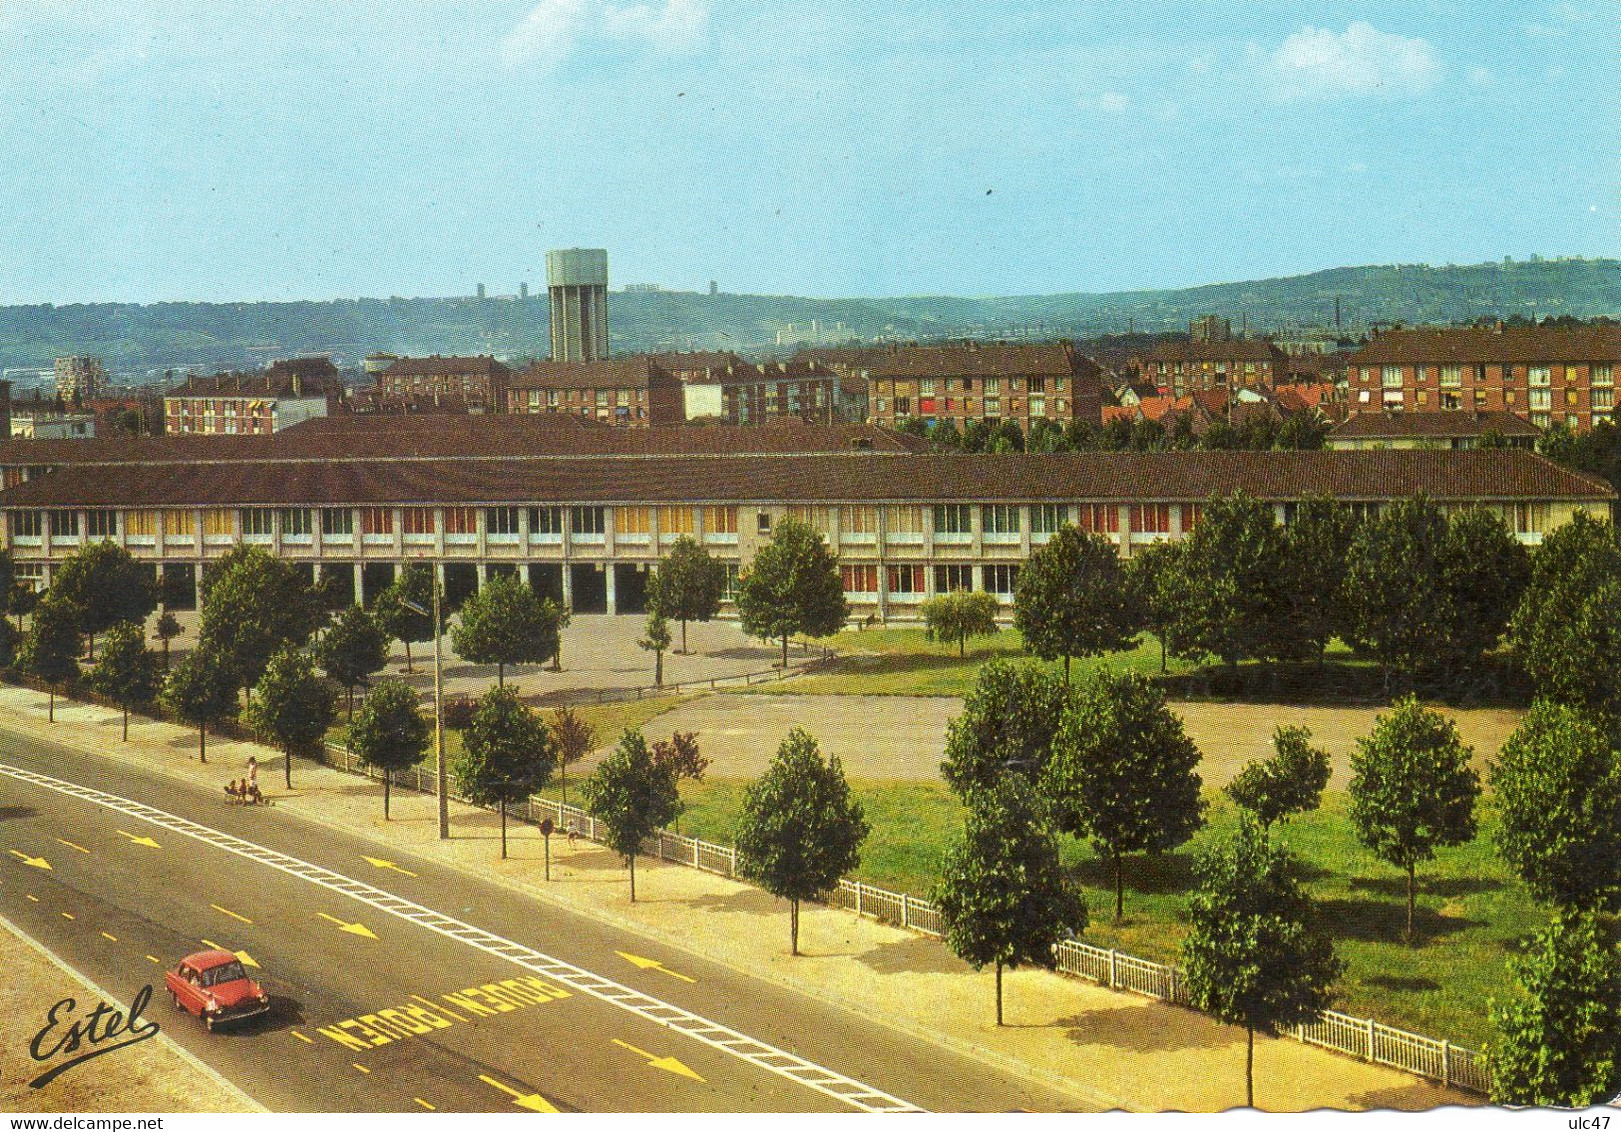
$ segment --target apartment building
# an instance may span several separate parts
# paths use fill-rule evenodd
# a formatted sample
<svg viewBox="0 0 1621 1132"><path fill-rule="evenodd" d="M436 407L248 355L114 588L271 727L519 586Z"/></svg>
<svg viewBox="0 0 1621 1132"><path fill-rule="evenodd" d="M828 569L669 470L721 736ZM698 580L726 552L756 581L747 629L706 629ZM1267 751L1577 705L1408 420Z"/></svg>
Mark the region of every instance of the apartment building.
<svg viewBox="0 0 1621 1132"><path fill-rule="evenodd" d="M646 355L586 362L538 362L509 378L507 403L509 413L563 413L588 417L616 427L642 428L680 424L685 418L681 381Z"/></svg>
<svg viewBox="0 0 1621 1132"><path fill-rule="evenodd" d="M341 400L342 388L336 367L327 358L301 358L277 362L267 371L252 373L222 373L211 376L193 376L164 395L164 427L168 434L239 435L270 435L312 418L326 416Z"/></svg>
<svg viewBox="0 0 1621 1132"><path fill-rule="evenodd" d="M1291 380L1289 357L1274 344L1266 340L1240 338L1161 343L1153 350L1132 360L1132 367L1142 379L1177 397L1197 391L1223 390L1281 383Z"/></svg>
<svg viewBox="0 0 1621 1132"><path fill-rule="evenodd" d="M54 359L54 376L56 395L65 401L76 401L83 403L98 396L107 380L107 374L100 359L88 356L67 356Z"/></svg>
<svg viewBox="0 0 1621 1132"><path fill-rule="evenodd" d="M1033 422L1046 418L1063 426L1075 420L1101 422L1103 378L1101 367L1065 343L1044 345L968 344L896 347L864 358L868 390L868 419L877 426L894 427L912 417L931 423L949 420L960 428L970 420L1015 421L1027 434Z"/></svg>
<svg viewBox="0 0 1621 1132"><path fill-rule="evenodd" d="M1334 428L1327 436L1326 443L1331 450L1346 451L1384 448L1393 449L1436 448L1466 450L1480 447L1482 440L1489 437L1506 446L1531 450L1542 431L1514 413L1469 411L1432 412L1378 411L1356 413Z"/></svg>
<svg viewBox="0 0 1621 1132"><path fill-rule="evenodd" d="M382 411L402 411L433 406L475 413L502 413L507 407L507 383L512 371L505 365L489 356L445 357L435 356L399 358L375 374L370 398L375 408Z"/></svg>

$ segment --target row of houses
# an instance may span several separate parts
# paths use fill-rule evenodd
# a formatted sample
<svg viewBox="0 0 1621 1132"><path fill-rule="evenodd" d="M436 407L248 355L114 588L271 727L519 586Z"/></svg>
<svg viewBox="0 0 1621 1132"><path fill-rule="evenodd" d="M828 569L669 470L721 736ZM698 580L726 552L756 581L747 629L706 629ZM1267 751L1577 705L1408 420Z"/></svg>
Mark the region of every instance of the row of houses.
<svg viewBox="0 0 1621 1132"><path fill-rule="evenodd" d="M205 563L241 543L260 545L316 574L336 576L366 601L411 560L432 563L451 591L468 592L493 573L514 572L580 612L635 612L644 607L648 572L677 537L695 537L728 567L732 579L785 518L807 522L837 551L847 597L857 615L907 619L931 595L961 588L989 592L1008 603L1027 558L1066 523L1102 534L1127 558L1152 542L1183 537L1196 526L1210 497L1242 491L1269 502L1285 524L1303 499L1332 495L1367 513L1421 491L1449 508L1484 507L1499 513L1522 540L1533 544L1581 510L1609 515L1616 495L1605 483L1519 450L1441 451L1076 453L1057 455L949 455L920 452L915 439L868 426L619 430L537 416L490 421L407 418L314 422L281 435L0 445L4 539L22 578L44 586L63 559L90 540L110 539L161 574L169 595L192 593Z"/></svg>

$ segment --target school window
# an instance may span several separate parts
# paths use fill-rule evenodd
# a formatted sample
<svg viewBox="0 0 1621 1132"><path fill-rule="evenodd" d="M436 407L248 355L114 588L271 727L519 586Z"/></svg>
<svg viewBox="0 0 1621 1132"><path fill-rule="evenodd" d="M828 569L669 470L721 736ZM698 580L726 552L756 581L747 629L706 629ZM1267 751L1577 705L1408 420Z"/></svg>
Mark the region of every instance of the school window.
<svg viewBox="0 0 1621 1132"><path fill-rule="evenodd" d="M1117 533L1119 529L1119 509L1115 504L1092 503L1083 503L1078 507L1079 517L1078 525L1081 530L1098 533Z"/></svg>
<svg viewBox="0 0 1621 1132"><path fill-rule="evenodd" d="M769 512L761 511L756 514L756 533L762 536L769 535L772 529L772 516Z"/></svg>
<svg viewBox="0 0 1621 1132"><path fill-rule="evenodd" d="M44 525L44 514L39 511L13 511L11 515L11 532L13 537L30 538L38 538L42 536Z"/></svg>
<svg viewBox="0 0 1621 1132"><path fill-rule="evenodd" d="M983 567L984 590L1000 596L1011 596L1016 588L1020 567L1012 564L991 564Z"/></svg>
<svg viewBox="0 0 1621 1132"><path fill-rule="evenodd" d="M1541 533L1544 529L1547 517L1548 505L1543 503L1517 503L1515 507L1515 528L1517 533L1526 534Z"/></svg>
<svg viewBox="0 0 1621 1132"><path fill-rule="evenodd" d="M77 537L80 531L79 516L76 511L51 511L49 515L49 525L50 533L53 538L60 538Z"/></svg>
<svg viewBox="0 0 1621 1132"><path fill-rule="evenodd" d="M925 566L920 565L892 565L888 568L888 591L895 594L920 594L925 592L926 584Z"/></svg>
<svg viewBox="0 0 1621 1132"><path fill-rule="evenodd" d="M888 536L891 540L920 540L924 532L924 508L916 506L891 506L886 508L885 516Z"/></svg>
<svg viewBox="0 0 1621 1132"><path fill-rule="evenodd" d="M269 537L274 535L274 513L271 509L254 508L241 510L242 534L246 537Z"/></svg>
<svg viewBox="0 0 1621 1132"><path fill-rule="evenodd" d="M394 531L393 509L384 507L368 507L361 509L361 527L363 536L391 536Z"/></svg>
<svg viewBox="0 0 1621 1132"><path fill-rule="evenodd" d="M788 508L786 517L809 527L814 531L825 536L830 535L833 530L835 507L795 505Z"/></svg>
<svg viewBox="0 0 1621 1132"><path fill-rule="evenodd" d="M1131 528L1134 533L1146 533L1161 534L1170 532L1170 504L1143 504L1131 505Z"/></svg>
<svg viewBox="0 0 1621 1132"><path fill-rule="evenodd" d="M876 593L878 589L878 566L868 564L866 565L844 565L840 567L843 588L846 593Z"/></svg>
<svg viewBox="0 0 1621 1132"><path fill-rule="evenodd" d="M670 537L680 535L692 535L694 528L693 509L688 507L662 506L657 509L657 521L661 537Z"/></svg>
<svg viewBox="0 0 1621 1132"><path fill-rule="evenodd" d="M1053 534L1070 521L1068 505L1045 503L1030 506L1031 534Z"/></svg>
<svg viewBox="0 0 1621 1132"><path fill-rule="evenodd" d="M577 537L601 537L605 531L605 522L604 507L576 506L570 509L570 526L572 534Z"/></svg>
<svg viewBox="0 0 1621 1132"><path fill-rule="evenodd" d="M647 536L651 531L651 509L646 507L618 507L615 514L616 535L633 536Z"/></svg>
<svg viewBox="0 0 1621 1132"><path fill-rule="evenodd" d="M1018 535L1022 527L1020 506L1015 505L997 504L995 505L982 505L981 511L982 529L987 536L996 535Z"/></svg>
<svg viewBox="0 0 1621 1132"><path fill-rule="evenodd" d="M203 511L203 531L205 538L226 538L235 536L235 515L233 511L222 509L208 509Z"/></svg>
<svg viewBox="0 0 1621 1132"><path fill-rule="evenodd" d="M1182 504L1182 528L1184 533L1191 532L1203 519L1203 504L1199 503ZM1290 520L1286 516L1286 522Z"/></svg>
<svg viewBox="0 0 1621 1132"><path fill-rule="evenodd" d="M353 511L347 508L321 508L321 516L322 536L329 538L348 538L353 536L354 517Z"/></svg>
<svg viewBox="0 0 1621 1132"><path fill-rule="evenodd" d="M448 507L443 509L444 532L448 536L473 536L477 534L477 509L468 507Z"/></svg>
<svg viewBox="0 0 1621 1132"><path fill-rule="evenodd" d="M738 515L736 507L716 506L703 507L703 530L706 535L736 535L738 531Z"/></svg>
<svg viewBox="0 0 1621 1132"><path fill-rule="evenodd" d="M175 509L164 511L164 522L165 538L171 539L189 540L195 538L195 514L189 510Z"/></svg>
<svg viewBox="0 0 1621 1132"><path fill-rule="evenodd" d="M127 512L124 517L125 536L133 538L150 538L154 537L156 526L156 512L147 510Z"/></svg>
<svg viewBox="0 0 1621 1132"><path fill-rule="evenodd" d="M725 563L726 576L722 592L722 601L736 601L740 580L741 569L739 565L734 563Z"/></svg>
<svg viewBox="0 0 1621 1132"><path fill-rule="evenodd" d="M432 536L435 532L434 509L425 507L408 507L401 510L401 529L403 534L409 536Z"/></svg>
<svg viewBox="0 0 1621 1132"><path fill-rule="evenodd" d="M964 504L950 504L933 506L934 531L936 535L957 536L964 536L972 534L972 506Z"/></svg>
<svg viewBox="0 0 1621 1132"><path fill-rule="evenodd" d="M529 528L531 538L552 538L561 536L564 524L564 515L563 508L554 506L537 506L528 508Z"/></svg>
<svg viewBox="0 0 1621 1132"><path fill-rule="evenodd" d="M945 594L956 591L968 592L973 589L972 567L968 565L936 565L934 569L935 573L935 589L938 594Z"/></svg>
<svg viewBox="0 0 1621 1132"><path fill-rule="evenodd" d="M312 515L308 508L288 508L280 510L279 515L283 537L309 537L312 532Z"/></svg>
<svg viewBox="0 0 1621 1132"><path fill-rule="evenodd" d="M840 522L841 536L870 536L876 534L878 523L878 509L873 506L845 506L840 508Z"/></svg>
<svg viewBox="0 0 1621 1132"><path fill-rule="evenodd" d="M117 517L117 512L112 510L91 510L86 513L86 528L88 537L95 539L115 538L118 534Z"/></svg>
<svg viewBox="0 0 1621 1132"><path fill-rule="evenodd" d="M485 508L486 533L490 536L505 537L516 537L520 530L519 508L504 506Z"/></svg>

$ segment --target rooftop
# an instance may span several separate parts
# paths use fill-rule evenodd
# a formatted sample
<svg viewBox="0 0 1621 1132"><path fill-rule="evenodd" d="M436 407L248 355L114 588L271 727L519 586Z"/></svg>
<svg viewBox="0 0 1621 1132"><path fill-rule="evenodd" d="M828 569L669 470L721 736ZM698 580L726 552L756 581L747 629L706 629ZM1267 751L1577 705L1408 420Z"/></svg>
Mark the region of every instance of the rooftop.
<svg viewBox="0 0 1621 1132"><path fill-rule="evenodd" d="M511 390L542 389L586 389L645 387L658 380L673 380L667 371L658 366L645 354L631 357L584 362L537 362L513 375L507 384Z"/></svg>
<svg viewBox="0 0 1621 1132"><path fill-rule="evenodd" d="M1477 437L1496 431L1506 437L1539 437L1543 431L1518 415L1504 411L1479 411L1391 412L1374 411L1354 413L1330 432L1330 439L1380 439Z"/></svg>
<svg viewBox="0 0 1621 1132"><path fill-rule="evenodd" d="M455 374L469 374L490 375L510 372L507 366L489 356L477 356L465 357L432 355L427 357L402 357L381 373L391 376Z"/></svg>
<svg viewBox="0 0 1621 1132"><path fill-rule="evenodd" d="M1455 364L1501 363L1530 364L1554 362L1621 362L1621 325L1573 327L1438 328L1383 331L1347 359L1350 365Z"/></svg>

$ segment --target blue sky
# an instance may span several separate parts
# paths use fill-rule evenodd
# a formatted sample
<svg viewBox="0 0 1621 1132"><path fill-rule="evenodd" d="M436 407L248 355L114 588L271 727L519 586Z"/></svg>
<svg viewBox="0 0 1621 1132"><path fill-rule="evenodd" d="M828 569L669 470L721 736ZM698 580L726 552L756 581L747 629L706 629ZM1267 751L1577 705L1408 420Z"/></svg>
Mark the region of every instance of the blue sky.
<svg viewBox="0 0 1621 1132"><path fill-rule="evenodd" d="M0 302L438 295L542 285L547 247L607 246L614 282L806 295L1001 294L1171 286L1295 273L1344 264L1621 254L1621 5L1614 0L1293 2L989 0L250 0L0 0Z"/></svg>

